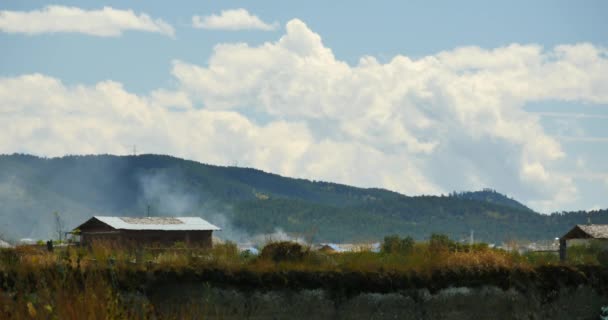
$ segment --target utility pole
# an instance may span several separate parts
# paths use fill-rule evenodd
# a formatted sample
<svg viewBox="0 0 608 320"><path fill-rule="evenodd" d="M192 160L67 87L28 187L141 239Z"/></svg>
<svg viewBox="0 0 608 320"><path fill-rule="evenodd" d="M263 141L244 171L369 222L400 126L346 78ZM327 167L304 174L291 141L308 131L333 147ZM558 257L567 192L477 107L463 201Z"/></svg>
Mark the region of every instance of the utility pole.
<svg viewBox="0 0 608 320"><path fill-rule="evenodd" d="M133 145L133 156L136 156L137 154L137 152L136 145Z"/></svg>
<svg viewBox="0 0 608 320"><path fill-rule="evenodd" d="M147 205L147 217L150 217L150 205Z"/></svg>

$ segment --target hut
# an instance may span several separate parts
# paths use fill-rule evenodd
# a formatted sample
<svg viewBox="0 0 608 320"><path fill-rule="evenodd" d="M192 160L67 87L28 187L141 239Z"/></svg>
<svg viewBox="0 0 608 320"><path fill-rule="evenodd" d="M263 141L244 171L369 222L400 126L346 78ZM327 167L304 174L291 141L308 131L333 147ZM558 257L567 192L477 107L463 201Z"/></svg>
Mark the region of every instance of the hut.
<svg viewBox="0 0 608 320"><path fill-rule="evenodd" d="M608 250L608 225L589 224L587 225L576 225L564 235L559 238L559 246L560 260L564 261L566 258L566 250L568 246L577 245L589 245L594 242L604 249Z"/></svg>
<svg viewBox="0 0 608 320"><path fill-rule="evenodd" d="M96 241L106 241L137 246L152 245L172 245L177 242L182 242L188 245L192 245L204 247L211 247L213 242L212 237L212 232L221 230L220 228L206 221L199 217L126 217L94 216L73 230L72 234L79 236L81 245L89 245Z"/></svg>

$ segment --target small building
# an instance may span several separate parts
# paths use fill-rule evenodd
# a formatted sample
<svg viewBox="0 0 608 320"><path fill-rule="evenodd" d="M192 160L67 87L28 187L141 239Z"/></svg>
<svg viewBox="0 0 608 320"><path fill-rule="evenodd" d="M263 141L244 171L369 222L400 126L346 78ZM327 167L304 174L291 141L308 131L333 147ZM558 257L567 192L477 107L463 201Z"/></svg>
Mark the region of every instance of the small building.
<svg viewBox="0 0 608 320"><path fill-rule="evenodd" d="M210 223L199 217L124 217L94 216L74 229L71 233L79 235L81 245L89 245L94 242L99 241L115 242L127 245L143 246L144 245L172 245L177 242L182 242L188 245L207 247L212 247L212 232L221 230L220 228Z"/></svg>
<svg viewBox="0 0 608 320"><path fill-rule="evenodd" d="M568 246L577 245L589 245L594 242L608 251L608 225L587 224L589 225L577 225L570 230L566 234L559 238L559 246L560 260L566 260L566 250Z"/></svg>

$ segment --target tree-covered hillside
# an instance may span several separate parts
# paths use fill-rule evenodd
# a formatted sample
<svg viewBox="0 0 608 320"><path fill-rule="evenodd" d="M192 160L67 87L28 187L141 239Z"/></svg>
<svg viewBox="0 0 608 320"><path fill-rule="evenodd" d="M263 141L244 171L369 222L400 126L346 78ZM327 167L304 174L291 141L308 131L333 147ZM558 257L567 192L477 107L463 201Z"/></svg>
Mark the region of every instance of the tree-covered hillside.
<svg viewBox="0 0 608 320"><path fill-rule="evenodd" d="M470 191L450 194L450 196L455 197L462 199L476 200L479 201L493 203L497 204L525 210L531 210L526 206L515 200L500 193L495 190L487 188L479 191Z"/></svg>
<svg viewBox="0 0 608 320"><path fill-rule="evenodd" d="M478 240L493 242L515 239L551 239L564 233L575 223L586 223L590 213L580 212L543 215L536 213L512 199L490 190L441 196L424 196L410 197L386 190L358 188L339 184L288 178L254 169L213 166L163 155L117 156L108 155L90 156L69 156L49 159L26 155L3 155L0 159L0 233L11 238L48 238L54 236L56 229L53 212L59 212L67 228L75 226L94 215L142 216L147 214L156 215L189 215L200 216L224 228L221 237L241 239L246 235L271 233L279 229L318 241L375 241L388 234L410 235L422 240L434 232L445 233L455 239L465 238L473 229ZM591 212L593 223L608 223L608 210Z"/></svg>

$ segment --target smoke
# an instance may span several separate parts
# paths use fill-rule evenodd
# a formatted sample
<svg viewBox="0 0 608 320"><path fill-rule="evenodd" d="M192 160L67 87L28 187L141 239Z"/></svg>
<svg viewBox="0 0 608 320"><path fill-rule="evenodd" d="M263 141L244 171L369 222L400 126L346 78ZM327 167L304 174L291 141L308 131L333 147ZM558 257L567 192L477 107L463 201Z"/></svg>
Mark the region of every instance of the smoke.
<svg viewBox="0 0 608 320"><path fill-rule="evenodd" d="M234 226L230 219L232 207L224 203L217 201L214 197L199 190L195 190L193 186L189 185L189 180L186 174L179 167L142 174L138 178L140 193L137 207L146 212L149 205L151 216L198 216L223 229L213 235L223 240L239 243L250 243L252 237L245 231Z"/></svg>
<svg viewBox="0 0 608 320"><path fill-rule="evenodd" d="M306 242L303 238L289 235L278 226L272 233L262 234L251 234L235 226L230 219L232 207L216 200L212 196L204 194L188 185L188 177L178 168L173 168L160 171L146 173L139 176L139 188L141 192L137 206L144 210L150 205L150 215L155 216L198 216L223 229L213 235L221 240L261 247L270 242L283 241L291 241L305 244Z"/></svg>
<svg viewBox="0 0 608 320"><path fill-rule="evenodd" d="M144 174L139 177L139 181L141 193L138 207L145 209L144 215L148 214L148 208L150 215L157 216L191 216L197 209L201 200L199 195L193 192L189 192L187 187L182 182L184 177L180 170L167 170L148 174Z"/></svg>
<svg viewBox="0 0 608 320"><path fill-rule="evenodd" d="M276 228L273 233L265 234L258 234L253 236L249 238L249 243L250 243L258 247L261 247L268 243L273 242L285 241L296 242L302 244L307 244L306 240L300 237L294 236L289 235L280 228Z"/></svg>
<svg viewBox="0 0 608 320"><path fill-rule="evenodd" d="M223 229L215 234L219 238L226 241L230 241L238 243L249 243L250 235L246 231L236 227L228 216L228 213L219 211L215 211L214 213L210 215L208 221L217 226Z"/></svg>

